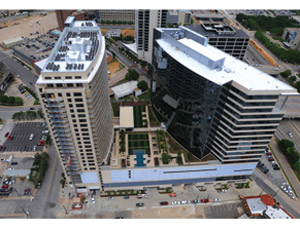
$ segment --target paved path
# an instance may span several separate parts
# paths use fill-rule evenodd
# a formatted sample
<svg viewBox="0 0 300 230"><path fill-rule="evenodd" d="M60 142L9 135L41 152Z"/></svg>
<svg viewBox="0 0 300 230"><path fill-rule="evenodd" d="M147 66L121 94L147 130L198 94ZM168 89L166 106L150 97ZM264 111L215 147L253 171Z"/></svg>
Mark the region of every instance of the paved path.
<svg viewBox="0 0 300 230"><path fill-rule="evenodd" d="M298 196L300 196L300 184L298 179L295 174L286 158L279 148L276 142L274 137L273 137L270 143L270 146L273 151L273 153L277 158L285 172L288 178L295 190Z"/></svg>

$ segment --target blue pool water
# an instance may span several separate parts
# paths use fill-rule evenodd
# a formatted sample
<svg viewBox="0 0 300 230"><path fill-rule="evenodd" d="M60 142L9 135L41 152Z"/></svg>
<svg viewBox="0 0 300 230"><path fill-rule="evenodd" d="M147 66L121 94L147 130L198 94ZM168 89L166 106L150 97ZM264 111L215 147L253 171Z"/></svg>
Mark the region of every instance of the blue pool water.
<svg viewBox="0 0 300 230"><path fill-rule="evenodd" d="M143 155L145 154L145 150L141 150L143 149L139 150L135 150L134 149L133 154L136 155L136 159L135 157L136 162L135 167L145 167L145 164L142 162L146 159L142 157L144 156Z"/></svg>

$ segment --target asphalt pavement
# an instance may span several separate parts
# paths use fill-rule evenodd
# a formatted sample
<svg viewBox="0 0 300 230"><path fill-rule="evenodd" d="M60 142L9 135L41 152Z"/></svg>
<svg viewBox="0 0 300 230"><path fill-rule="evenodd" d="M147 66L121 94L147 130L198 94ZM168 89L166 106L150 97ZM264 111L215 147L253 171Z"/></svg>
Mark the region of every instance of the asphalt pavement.
<svg viewBox="0 0 300 230"><path fill-rule="evenodd" d="M2 51L0 51L0 62L2 62L10 69L13 74L21 76L20 77L20 78L26 86L27 86L32 90L35 92L36 91L34 86L37 80L37 76L34 75L31 71L26 69L26 68L11 57L6 53Z"/></svg>

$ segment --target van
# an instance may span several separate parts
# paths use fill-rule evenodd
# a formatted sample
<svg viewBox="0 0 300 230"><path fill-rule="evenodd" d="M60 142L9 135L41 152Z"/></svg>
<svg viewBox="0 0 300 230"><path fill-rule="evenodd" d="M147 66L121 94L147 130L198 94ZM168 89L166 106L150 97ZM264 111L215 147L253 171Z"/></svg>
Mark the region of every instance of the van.
<svg viewBox="0 0 300 230"><path fill-rule="evenodd" d="M29 138L30 142L31 141L33 140L34 134L32 132Z"/></svg>
<svg viewBox="0 0 300 230"><path fill-rule="evenodd" d="M42 130L42 134L48 134L49 131L48 130L44 130L43 132Z"/></svg>

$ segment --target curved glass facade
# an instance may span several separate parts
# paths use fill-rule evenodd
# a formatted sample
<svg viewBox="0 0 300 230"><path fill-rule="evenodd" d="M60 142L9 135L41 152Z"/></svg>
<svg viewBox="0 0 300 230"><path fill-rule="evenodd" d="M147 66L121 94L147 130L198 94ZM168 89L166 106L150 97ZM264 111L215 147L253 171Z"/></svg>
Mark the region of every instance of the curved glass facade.
<svg viewBox="0 0 300 230"><path fill-rule="evenodd" d="M152 102L155 113L160 120L166 123L167 127L169 133L177 139L181 144L195 155L199 157L203 157L208 133L211 125L211 121L216 109L217 102L220 94L221 88L220 86L198 75L179 63L170 56L160 47L154 43L154 60L156 88L156 92L152 96Z"/></svg>

